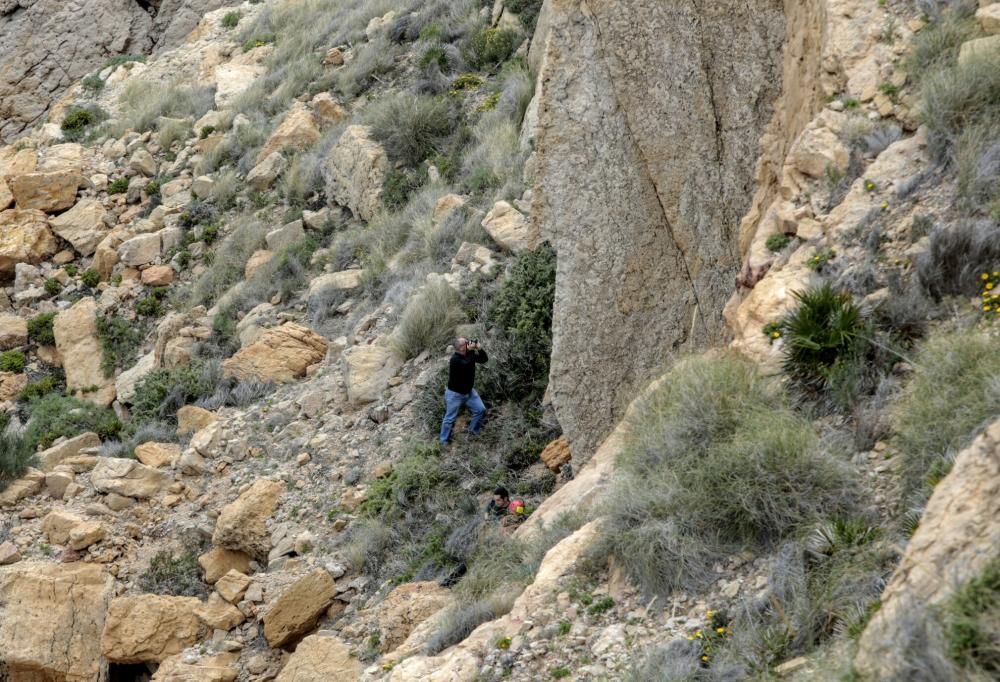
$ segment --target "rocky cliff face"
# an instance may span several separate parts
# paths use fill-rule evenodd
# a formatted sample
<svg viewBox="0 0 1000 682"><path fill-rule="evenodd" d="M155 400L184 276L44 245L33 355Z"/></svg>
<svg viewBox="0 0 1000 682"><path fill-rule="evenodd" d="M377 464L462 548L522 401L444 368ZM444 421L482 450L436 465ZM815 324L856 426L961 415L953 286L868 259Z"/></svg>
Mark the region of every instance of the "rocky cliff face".
<svg viewBox="0 0 1000 682"><path fill-rule="evenodd" d="M815 68L816 59L802 59L785 67L786 15L780 0L664 3L640 0L595 3L584 0L558 0L545 10L549 31L543 67L537 145L539 152L537 214L558 255L551 390L559 418L576 452L587 456L616 421L637 388L653 377L671 354L717 340L723 326L721 313L740 268L739 223L754 193L754 171L761 153L759 142L770 122L788 70L796 87L810 76L801 70ZM809 13L801 7L789 10L798 16Z"/></svg>
<svg viewBox="0 0 1000 682"><path fill-rule="evenodd" d="M108 59L120 54L145 54L157 47L167 47L178 44L197 23L205 12L221 6L222 0L170 0L151 2L130 0L1 0L0 5L0 141L7 142L43 119L51 104L66 88L101 66Z"/></svg>

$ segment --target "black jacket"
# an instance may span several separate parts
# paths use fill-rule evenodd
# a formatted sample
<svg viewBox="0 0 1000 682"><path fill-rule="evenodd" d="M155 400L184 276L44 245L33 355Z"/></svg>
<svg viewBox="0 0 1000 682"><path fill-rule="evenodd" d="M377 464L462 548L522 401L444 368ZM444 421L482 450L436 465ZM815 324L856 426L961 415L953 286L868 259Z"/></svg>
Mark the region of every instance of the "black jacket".
<svg viewBox="0 0 1000 682"><path fill-rule="evenodd" d="M447 388L454 392L465 395L469 394L473 388L475 377L475 367L477 363L485 364L488 360L486 352L480 349L467 351L464 356L456 352L451 357L449 365L449 376Z"/></svg>

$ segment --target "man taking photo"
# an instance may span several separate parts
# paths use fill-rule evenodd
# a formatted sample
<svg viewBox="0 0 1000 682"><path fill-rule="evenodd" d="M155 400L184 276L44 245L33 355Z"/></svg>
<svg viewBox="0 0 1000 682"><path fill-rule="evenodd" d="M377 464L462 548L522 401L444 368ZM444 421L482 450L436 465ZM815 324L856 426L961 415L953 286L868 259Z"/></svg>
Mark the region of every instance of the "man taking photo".
<svg viewBox="0 0 1000 682"><path fill-rule="evenodd" d="M486 352L482 350L477 340L470 341L462 336L455 340L455 352L449 362L449 377L445 394L446 412L441 426L440 437L441 444L445 445L449 442L453 425L462 407L467 406L472 414L472 419L467 431L474 436L480 434L482 422L486 412L486 407L474 387L476 364L485 364L488 360Z"/></svg>

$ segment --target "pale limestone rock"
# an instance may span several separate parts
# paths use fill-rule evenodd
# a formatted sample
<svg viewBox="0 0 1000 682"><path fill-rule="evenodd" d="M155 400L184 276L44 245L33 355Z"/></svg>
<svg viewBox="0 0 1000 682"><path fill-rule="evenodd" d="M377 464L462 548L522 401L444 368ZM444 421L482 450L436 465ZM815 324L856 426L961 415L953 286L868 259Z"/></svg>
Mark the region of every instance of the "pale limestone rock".
<svg viewBox="0 0 1000 682"><path fill-rule="evenodd" d="M447 606L452 602L451 592L435 581L405 583L393 589L375 609L380 632L383 652L391 652L407 639L414 628Z"/></svg>
<svg viewBox="0 0 1000 682"><path fill-rule="evenodd" d="M265 143L257 158L258 163L274 152L281 152L287 149L302 150L310 147L320 140L321 135L314 119L313 114L307 106L300 102L294 102L290 110Z"/></svg>
<svg viewBox="0 0 1000 682"><path fill-rule="evenodd" d="M104 539L106 535L106 531L103 526L96 522L85 521L73 527L69 532L69 546L74 550L78 551L83 550Z"/></svg>
<svg viewBox="0 0 1000 682"><path fill-rule="evenodd" d="M156 369L155 352L150 352L140 358L134 366L118 375L115 381L117 396L118 400L124 404L130 404L135 395L138 383L148 374Z"/></svg>
<svg viewBox="0 0 1000 682"><path fill-rule="evenodd" d="M323 60L323 65L334 66L342 66L344 63L344 57L342 51L338 48L334 47L329 49Z"/></svg>
<svg viewBox="0 0 1000 682"><path fill-rule="evenodd" d="M0 404L10 401L16 400L21 391L27 386L28 378L26 374L7 372L0 372Z"/></svg>
<svg viewBox="0 0 1000 682"><path fill-rule="evenodd" d="M436 228L454 211L464 206L467 201L467 197L452 193L441 197L436 202L432 214L432 225Z"/></svg>
<svg viewBox="0 0 1000 682"><path fill-rule="evenodd" d="M97 322L98 307L96 301L91 297L85 297L69 308L59 313L54 319L53 328L58 351L63 360L68 389L79 391L86 389L81 398L99 405L109 406L116 398L115 379L107 377L101 367L102 355L100 341L97 334Z"/></svg>
<svg viewBox="0 0 1000 682"><path fill-rule="evenodd" d="M100 565L88 563L61 564L49 562L23 562L0 570L0 666L11 680L64 680L68 682L83 682L100 679L102 667L100 639L115 579Z"/></svg>
<svg viewBox="0 0 1000 682"><path fill-rule="evenodd" d="M0 176L0 211L4 210L11 206L14 202L14 198L13 194L10 190L5 179Z"/></svg>
<svg viewBox="0 0 1000 682"><path fill-rule="evenodd" d="M191 661L190 655L182 653L170 657L162 662L151 678L151 682L235 682L239 674L238 667L239 652L224 652Z"/></svg>
<svg viewBox="0 0 1000 682"><path fill-rule="evenodd" d="M112 274L114 266L120 261L118 253L118 248L123 241L123 233L119 228L109 233L98 246L95 252L92 266L99 274L102 280L106 280L110 278Z"/></svg>
<svg viewBox="0 0 1000 682"><path fill-rule="evenodd" d="M356 125L347 128L329 154L324 167L324 174L326 181L326 192L329 200L349 208L354 215L369 222L381 209L382 188L389 169L389 162L384 149L369 137L367 127Z"/></svg>
<svg viewBox="0 0 1000 682"><path fill-rule="evenodd" d="M109 606L101 642L100 652L112 663L140 663L148 661L160 662L194 644L203 637L207 630L196 615L202 604L196 597L146 595L119 597L112 600Z"/></svg>
<svg viewBox="0 0 1000 682"><path fill-rule="evenodd" d="M22 558L16 545L10 542L0 543L0 566L7 566L19 562Z"/></svg>
<svg viewBox="0 0 1000 682"><path fill-rule="evenodd" d="M873 616L860 640L855 665L858 671L876 680L901 679L910 671L906 648L899 645L906 640L907 628L927 617L927 610L943 603L961 586L981 574L988 564L1000 555L1000 421L995 421L971 445L959 453L949 474L937 485L903 557L882 594L881 607Z"/></svg>
<svg viewBox="0 0 1000 682"><path fill-rule="evenodd" d="M179 409L177 413L177 418L178 424L177 431L178 435L197 432L205 428L218 420L218 416L214 413L203 408L191 405L187 405Z"/></svg>
<svg viewBox="0 0 1000 682"><path fill-rule="evenodd" d="M217 421L213 421L195 433L190 442L190 446L200 454L206 457L211 458L215 456L221 436L221 422Z"/></svg>
<svg viewBox="0 0 1000 682"><path fill-rule="evenodd" d="M369 41L373 40L388 27L392 25L392 23L396 16L395 11L390 11L380 17L373 17L369 22L365 30L365 34Z"/></svg>
<svg viewBox="0 0 1000 682"><path fill-rule="evenodd" d="M145 148L138 148L132 155L129 161L129 168L134 171L147 177L151 177L155 176L157 167L156 162L152 155Z"/></svg>
<svg viewBox="0 0 1000 682"><path fill-rule="evenodd" d="M274 252L269 250L259 250L254 252L248 260L245 267L244 278L247 280L251 279L256 272L270 261L274 256Z"/></svg>
<svg viewBox="0 0 1000 682"><path fill-rule="evenodd" d="M198 557L198 562L204 572L204 581L209 584L214 584L231 570L244 574L249 572L251 557L244 552L216 547Z"/></svg>
<svg viewBox="0 0 1000 682"><path fill-rule="evenodd" d="M273 252L279 252L305 239L305 232L301 220L296 220L268 233L265 238L268 249Z"/></svg>
<svg viewBox="0 0 1000 682"><path fill-rule="evenodd" d="M118 256L121 262L130 267L135 267L148 264L154 261L160 256L161 248L161 238L159 233L147 233L135 236L122 242L118 248Z"/></svg>
<svg viewBox="0 0 1000 682"><path fill-rule="evenodd" d="M259 560L265 560L270 550L271 540L267 525L267 521L275 511L284 492L284 485L276 481L260 479L233 502L224 506L217 520L212 542L223 548L242 551ZM245 572L246 568L238 566L228 566Z"/></svg>
<svg viewBox="0 0 1000 682"><path fill-rule="evenodd" d="M815 178L824 178L829 169L839 172L844 172L847 168L850 158L850 152L834 132L824 127L811 127L797 139L789 154L787 163L800 173Z"/></svg>
<svg viewBox="0 0 1000 682"><path fill-rule="evenodd" d="M69 485L74 482L74 476L72 472L62 471L54 471L45 474L45 489L47 494L54 499L60 500L64 498Z"/></svg>
<svg viewBox="0 0 1000 682"><path fill-rule="evenodd" d="M558 473L563 465L572 459L569 443L565 437L561 437L549 443L540 454L540 458L549 470Z"/></svg>
<svg viewBox="0 0 1000 682"><path fill-rule="evenodd" d="M9 278L14 275L15 265L19 263L38 264L57 252L57 242L49 228L46 215L42 211L32 210L9 209L0 212L0 278Z"/></svg>
<svg viewBox="0 0 1000 682"><path fill-rule="evenodd" d="M210 176L204 175L206 176L200 176L194 179L191 189L194 196L203 199L209 197L215 184L215 180Z"/></svg>
<svg viewBox="0 0 1000 682"><path fill-rule="evenodd" d="M526 217L515 208L505 201L498 201L481 223L486 232L502 247L507 250L516 253L532 250L537 246L539 238L537 228L530 223Z"/></svg>
<svg viewBox="0 0 1000 682"><path fill-rule="evenodd" d="M51 471L65 460L79 456L84 449L99 447L101 442L97 434L90 432L86 432L52 446L38 455L38 466L43 471Z"/></svg>
<svg viewBox="0 0 1000 682"><path fill-rule="evenodd" d="M345 290L354 289L360 286L364 277L364 270L358 269L354 269L321 275L310 281L309 290L309 298L320 295L325 291L330 289L339 290Z"/></svg>
<svg viewBox="0 0 1000 682"><path fill-rule="evenodd" d="M98 245L104 238L109 230L104 221L107 212L101 202L95 199L83 199L67 212L50 219L49 223L53 232L70 243L77 252L84 256L90 256L95 252Z"/></svg>
<svg viewBox="0 0 1000 682"><path fill-rule="evenodd" d="M290 322L279 327L266 331L255 343L242 349L223 363L224 375L240 378L255 377L264 381L288 382L305 375L307 368L319 362L325 357L328 345L325 339L306 327Z"/></svg>
<svg viewBox="0 0 1000 682"><path fill-rule="evenodd" d="M302 219L304 224L307 229L316 230L321 230L325 228L330 220L331 212L329 208L325 207L317 211L304 210L302 214Z"/></svg>
<svg viewBox="0 0 1000 682"><path fill-rule="evenodd" d="M361 678L362 666L356 657L351 655L351 647L331 633L321 631L302 640L276 679L276 682L327 682L331 680L355 680Z"/></svg>
<svg viewBox="0 0 1000 682"><path fill-rule="evenodd" d="M977 59L997 58L1000 54L1000 35L988 35L990 36L967 41L963 43L960 49L958 61L960 66L966 65ZM15 189L15 198L18 192Z"/></svg>
<svg viewBox="0 0 1000 682"><path fill-rule="evenodd" d="M0 351L6 350L23 346L28 343L27 321L16 314L0 313Z"/></svg>
<svg viewBox="0 0 1000 682"><path fill-rule="evenodd" d="M326 92L322 92L314 96L310 103L313 114L318 121L322 126L338 123L344 120L349 116L349 112L334 99L330 93Z"/></svg>
<svg viewBox="0 0 1000 682"><path fill-rule="evenodd" d="M175 273L172 267L168 265L160 265L158 266L152 266L142 271L141 278L142 284L152 287L166 286L173 282Z"/></svg>
<svg viewBox="0 0 1000 682"><path fill-rule="evenodd" d="M354 405L366 404L378 400L389 381L398 371L403 363L399 356L390 347L377 345L354 346L343 352L345 367L345 381L347 388L349 401Z"/></svg>
<svg viewBox="0 0 1000 682"><path fill-rule="evenodd" d="M212 592L206 602L198 608L197 615L206 625L214 630L223 630L228 631L241 624L246 620L246 616L237 608L225 600L217 593Z"/></svg>
<svg viewBox="0 0 1000 682"><path fill-rule="evenodd" d="M8 178L9 187L14 196L17 207L23 210L31 209L50 213L67 209L74 205L81 179L78 173L63 171L29 173Z"/></svg>
<svg viewBox="0 0 1000 682"><path fill-rule="evenodd" d="M134 460L107 458L100 458L91 473L91 482L95 489L104 493L116 493L124 496L142 499L153 497L169 484L170 478L165 473Z"/></svg>
<svg viewBox="0 0 1000 682"><path fill-rule="evenodd" d="M21 478L15 480L7 485L6 489L0 491L0 508L12 507L20 501L28 497L38 494L42 489L44 484L45 476L44 472L36 469L29 468Z"/></svg>
<svg viewBox="0 0 1000 682"><path fill-rule="evenodd" d="M215 588L220 595L227 601L234 604L239 602L244 596L252 580L246 575L232 568L215 583Z"/></svg>
<svg viewBox="0 0 1000 682"><path fill-rule="evenodd" d="M217 87L215 98L216 108L221 109L226 108L236 96L240 94L250 87L256 78L266 71L265 66L252 64L239 64L231 62L220 66L214 71Z"/></svg>
<svg viewBox="0 0 1000 682"><path fill-rule="evenodd" d="M155 468L160 468L168 466L180 456L181 450L179 445L172 443L165 443L147 442L140 445L135 448L135 457L143 464Z"/></svg>
<svg viewBox="0 0 1000 682"><path fill-rule="evenodd" d="M84 522L82 518L62 510L55 510L50 512L42 519L41 528L42 533L48 543L61 546L69 543L71 530Z"/></svg>
<svg viewBox="0 0 1000 682"><path fill-rule="evenodd" d="M1000 34L1000 2L995 2L979 8L975 15L976 19L980 24L985 32L990 35ZM0 199L0 204L2 204L2 199Z"/></svg>
<svg viewBox="0 0 1000 682"><path fill-rule="evenodd" d="M279 152L274 152L255 165L247 175L246 180L247 184L258 191L264 191L268 189L283 172L287 169L288 163L284 156Z"/></svg>
<svg viewBox="0 0 1000 682"><path fill-rule="evenodd" d="M324 613L336 594L335 581L325 569L317 568L288 587L272 602L263 617L264 627L264 635L269 645L274 648L281 647L291 644L314 628L320 616Z"/></svg>

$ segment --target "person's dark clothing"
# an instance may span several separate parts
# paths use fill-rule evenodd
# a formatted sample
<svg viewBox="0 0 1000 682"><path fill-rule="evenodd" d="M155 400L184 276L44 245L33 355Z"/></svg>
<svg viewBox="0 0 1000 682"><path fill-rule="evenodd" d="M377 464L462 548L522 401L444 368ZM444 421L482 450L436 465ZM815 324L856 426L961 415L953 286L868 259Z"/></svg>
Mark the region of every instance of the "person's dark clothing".
<svg viewBox="0 0 1000 682"><path fill-rule="evenodd" d="M447 388L456 393L467 395L471 393L474 385L476 363L485 364L488 360L487 352L480 350L469 350L464 356L455 352L450 360L449 367L449 376Z"/></svg>
<svg viewBox="0 0 1000 682"><path fill-rule="evenodd" d="M508 512L509 500L502 505L497 505L495 501L491 499L487 507L487 516L492 517L504 517Z"/></svg>

